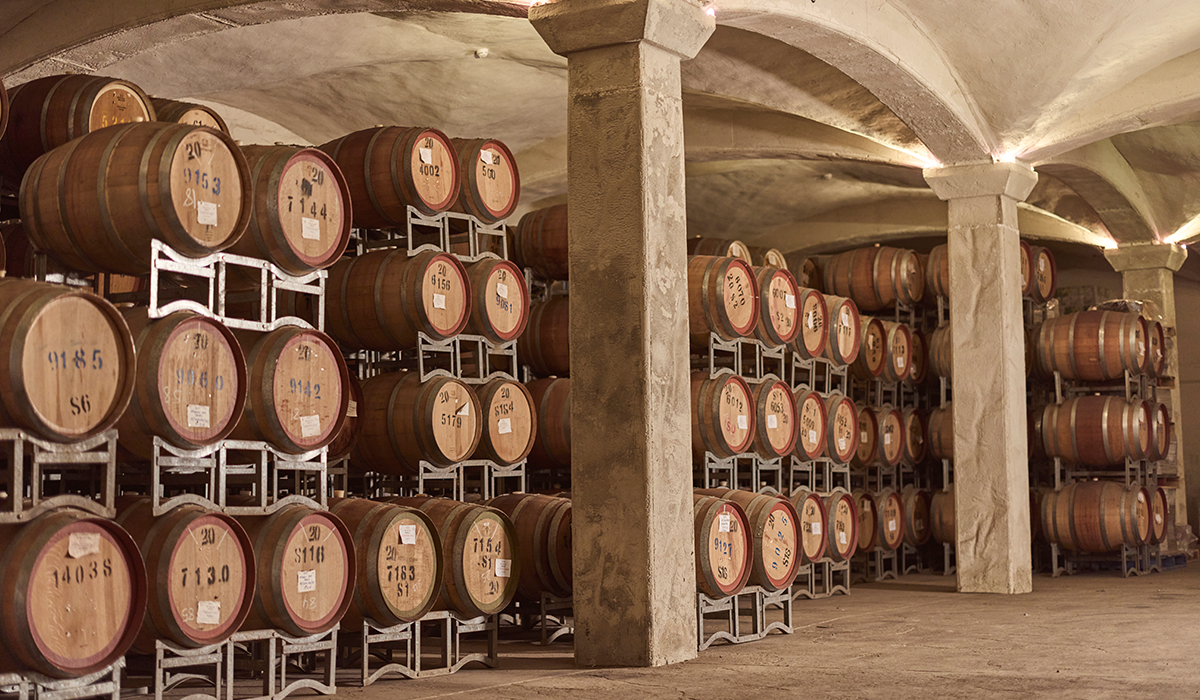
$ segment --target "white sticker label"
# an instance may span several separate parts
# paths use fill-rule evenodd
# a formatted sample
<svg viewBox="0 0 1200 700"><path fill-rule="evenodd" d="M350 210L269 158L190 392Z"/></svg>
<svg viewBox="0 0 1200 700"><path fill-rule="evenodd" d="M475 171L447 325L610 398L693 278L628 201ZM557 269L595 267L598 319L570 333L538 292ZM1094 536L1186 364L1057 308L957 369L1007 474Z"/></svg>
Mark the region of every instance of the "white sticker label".
<svg viewBox="0 0 1200 700"><path fill-rule="evenodd" d="M419 148L419 158L421 163L426 164L432 164L432 149L426 148Z"/></svg>
<svg viewBox="0 0 1200 700"><path fill-rule="evenodd" d="M822 534L822 527L820 522L813 522L811 528L812 526L812 534L817 535Z"/></svg>
<svg viewBox="0 0 1200 700"><path fill-rule="evenodd" d="M499 297L504 299L508 299L508 286L503 283L497 283L496 288L496 293Z"/></svg>
<svg viewBox="0 0 1200 700"><path fill-rule="evenodd" d="M511 559L496 559L495 566L495 577L508 578L511 574Z"/></svg>
<svg viewBox="0 0 1200 700"><path fill-rule="evenodd" d="M505 434L510 434L512 431L511 422L511 418L503 418L498 420L498 434L504 435Z"/></svg>
<svg viewBox="0 0 1200 700"><path fill-rule="evenodd" d="M210 407L206 405L193 405L189 404L187 407L187 426L190 428L210 428Z"/></svg>
<svg viewBox="0 0 1200 700"><path fill-rule="evenodd" d="M860 441L863 445L868 443L868 432L864 431L860 433Z"/></svg>
<svg viewBox="0 0 1200 700"><path fill-rule="evenodd" d="M445 301L445 295L435 293L431 296L433 296L433 307L436 309L440 309L444 310L446 308Z"/></svg>
<svg viewBox="0 0 1200 700"><path fill-rule="evenodd" d="M89 555L99 553L100 549L100 541L101 537L99 533L74 533L69 535L68 548L68 556L75 559L82 558Z"/></svg>
<svg viewBox="0 0 1200 700"><path fill-rule="evenodd" d="M885 434L884 437L884 444L886 445L890 445L891 443L891 435L889 434Z"/></svg>
<svg viewBox="0 0 1200 700"><path fill-rule="evenodd" d="M1161 525L1163 521L1163 518L1161 514L1155 514L1155 523Z"/></svg>
<svg viewBox="0 0 1200 700"><path fill-rule="evenodd" d="M455 415L460 416L469 416L471 403L466 403L457 411Z"/></svg>
<svg viewBox="0 0 1200 700"><path fill-rule="evenodd" d="M486 164L493 164L493 152L489 150L485 149L481 149L480 154L480 160Z"/></svg>
<svg viewBox="0 0 1200 700"><path fill-rule="evenodd" d="M357 401L353 400L349 400L348 403L347 413L347 417L353 418L358 416L357 409Z"/></svg>
<svg viewBox="0 0 1200 700"><path fill-rule="evenodd" d="M772 414L767 416L767 425L768 429L776 429L778 426L778 421L776 416Z"/></svg>
<svg viewBox="0 0 1200 700"><path fill-rule="evenodd" d="M796 308L795 300L795 296L790 294L785 294L785 302L786 308L792 309Z"/></svg>
<svg viewBox="0 0 1200 700"><path fill-rule="evenodd" d="M218 216L217 214L218 208L216 203L211 202L197 201L197 217L198 223L202 225L215 226L218 224Z"/></svg>
<svg viewBox="0 0 1200 700"><path fill-rule="evenodd" d="M903 357L897 357L897 365L899 369L903 370L905 366L905 358Z"/></svg>
<svg viewBox="0 0 1200 700"><path fill-rule="evenodd" d="M848 325L850 322L850 315L847 308L843 308L841 311L841 323L844 325Z"/></svg>
<svg viewBox="0 0 1200 700"><path fill-rule="evenodd" d="M297 571L297 590L301 593L311 592L316 590L316 570Z"/></svg>
<svg viewBox="0 0 1200 700"><path fill-rule="evenodd" d="M737 423L738 429L743 430L748 429L748 420L747 416L743 415L739 415L737 418Z"/></svg>
<svg viewBox="0 0 1200 700"><path fill-rule="evenodd" d="M401 545L415 545L417 542L417 526L414 524L401 524L397 527Z"/></svg>
<svg viewBox="0 0 1200 700"><path fill-rule="evenodd" d="M1039 264L1038 266L1039 270L1044 271L1045 269L1046 264L1046 260L1044 257L1040 257L1039 260Z"/></svg>
<svg viewBox="0 0 1200 700"><path fill-rule="evenodd" d="M302 238L308 240L320 240L320 222L316 219L306 217L302 217Z"/></svg>
<svg viewBox="0 0 1200 700"><path fill-rule="evenodd" d="M1137 498L1138 502L1144 503L1146 499L1145 498L1145 494L1140 492L1139 491Z"/></svg>
<svg viewBox="0 0 1200 700"><path fill-rule="evenodd" d="M895 520L889 520L888 523L888 530L892 532L896 531L897 527L897 524Z"/></svg>
<svg viewBox="0 0 1200 700"><path fill-rule="evenodd" d="M320 418L318 414L306 416L300 416L301 437L307 438L317 436L321 434Z"/></svg>
<svg viewBox="0 0 1200 700"><path fill-rule="evenodd" d="M817 432L814 430L808 430L808 441L811 443L817 443Z"/></svg>
<svg viewBox="0 0 1200 700"><path fill-rule="evenodd" d="M846 447L846 442L845 438L838 438L838 451L845 451Z"/></svg>
<svg viewBox="0 0 1200 700"><path fill-rule="evenodd" d="M723 533L731 532L731 524L732 516L727 513L722 513L718 515L718 532Z"/></svg>
<svg viewBox="0 0 1200 700"><path fill-rule="evenodd" d="M197 624L210 625L215 625L220 623L220 601L199 601L197 605L196 620Z"/></svg>
<svg viewBox="0 0 1200 700"><path fill-rule="evenodd" d="M808 328L811 330L815 328L815 311L813 311L808 315L807 324Z"/></svg>
<svg viewBox="0 0 1200 700"><path fill-rule="evenodd" d="M837 533L839 534L839 542L843 545L847 543L847 537L845 531Z"/></svg>
<svg viewBox="0 0 1200 700"><path fill-rule="evenodd" d="M1139 340L1138 345L1139 350L1139 354L1144 354L1145 352L1145 346L1144 341Z"/></svg>

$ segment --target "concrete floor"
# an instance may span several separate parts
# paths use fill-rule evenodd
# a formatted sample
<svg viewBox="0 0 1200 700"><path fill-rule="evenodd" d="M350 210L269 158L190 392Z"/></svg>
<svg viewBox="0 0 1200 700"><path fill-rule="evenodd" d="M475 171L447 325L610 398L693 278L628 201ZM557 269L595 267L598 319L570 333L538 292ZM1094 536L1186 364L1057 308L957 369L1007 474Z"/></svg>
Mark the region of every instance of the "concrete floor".
<svg viewBox="0 0 1200 700"><path fill-rule="evenodd" d="M573 666L568 643L544 649L528 643L502 644L501 669L467 668L452 676L408 681L382 681L368 688L341 686L337 695L348 700L393 700L447 698L571 698L575 700L612 700L616 698L758 698L767 696L805 698L1097 698L1164 698L1200 696L1200 667L1194 656L1200 645L1200 565L1139 578L1122 579L1115 575L1089 574L1059 579L1037 576L1033 595L1009 597L956 594L940 576L910 576L895 582L854 587L851 595L794 604L796 632L737 646L713 646L691 662L658 669L578 669Z"/></svg>

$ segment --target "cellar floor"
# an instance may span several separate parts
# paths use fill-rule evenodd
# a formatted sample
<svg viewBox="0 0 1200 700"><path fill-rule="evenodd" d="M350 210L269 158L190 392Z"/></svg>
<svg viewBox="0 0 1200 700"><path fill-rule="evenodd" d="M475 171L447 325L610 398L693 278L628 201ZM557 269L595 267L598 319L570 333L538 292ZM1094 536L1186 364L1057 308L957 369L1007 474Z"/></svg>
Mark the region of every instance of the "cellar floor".
<svg viewBox="0 0 1200 700"><path fill-rule="evenodd" d="M1037 575L1034 594L1010 597L956 594L951 579L934 576L909 576L899 581L853 587L852 595L794 603L794 635L777 635L739 646L715 645L690 662L654 669L581 669L574 667L568 642L543 647L527 642L501 642L501 668L492 670L472 665L454 675L416 680L385 680L363 689L343 670L337 696L349 700L392 700L453 698L609 700L631 698L962 698L1162 698L1200 695L1200 666L1193 655L1200 646L1200 561L1189 566L1140 578L1122 579L1116 574L1087 574L1058 579Z"/></svg>

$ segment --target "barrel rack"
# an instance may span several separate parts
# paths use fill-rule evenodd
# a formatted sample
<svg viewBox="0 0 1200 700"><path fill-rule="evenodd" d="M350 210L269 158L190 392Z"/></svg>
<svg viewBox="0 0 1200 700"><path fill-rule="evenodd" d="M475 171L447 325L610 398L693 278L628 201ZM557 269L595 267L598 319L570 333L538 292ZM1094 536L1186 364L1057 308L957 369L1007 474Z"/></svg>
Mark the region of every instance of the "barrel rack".
<svg viewBox="0 0 1200 700"><path fill-rule="evenodd" d="M466 618L452 610L431 611L419 620L388 627L379 625L369 620L363 622L360 629L342 628L343 640L350 638L355 640L349 643L343 642L342 665L357 664L361 684L365 687L388 675L395 675L412 679L451 674L456 672L470 662L479 662L490 669L498 667L498 615ZM423 638L433 638L423 634L429 627L440 627L437 639L440 646L440 664L432 667L424 666L422 658ZM462 646L463 636L472 633L487 633L487 644L485 653L463 653ZM385 659L382 664L372 665L372 659ZM400 660L394 659L397 651L403 652Z"/></svg>
<svg viewBox="0 0 1200 700"><path fill-rule="evenodd" d="M126 664L122 657L105 669L77 678L65 680L48 678L32 672L26 673L0 674L0 693L14 695L19 700L81 700L85 698L107 697L111 700L120 700L122 685L122 671Z"/></svg>
<svg viewBox="0 0 1200 700"><path fill-rule="evenodd" d="M717 641L723 640L735 644L759 640L776 630L786 634L793 634L791 587L771 592L759 586L746 586L739 592L730 596L714 599L701 592L697 592L697 634L698 650L703 651ZM767 623L766 613L772 606L783 610L783 620ZM721 629L708 633L705 622L715 622L720 623ZM743 619L748 619L751 631L743 633Z"/></svg>

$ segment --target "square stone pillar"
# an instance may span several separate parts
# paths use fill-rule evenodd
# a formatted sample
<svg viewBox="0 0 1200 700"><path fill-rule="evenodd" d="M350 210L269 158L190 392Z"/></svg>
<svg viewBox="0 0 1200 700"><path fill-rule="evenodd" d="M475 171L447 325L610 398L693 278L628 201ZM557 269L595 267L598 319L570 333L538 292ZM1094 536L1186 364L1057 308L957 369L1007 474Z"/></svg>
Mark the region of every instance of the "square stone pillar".
<svg viewBox="0 0 1200 700"><path fill-rule="evenodd" d="M529 19L553 51L568 58L568 166L574 595L576 661L583 666L652 666L684 661L696 656L696 582L693 527L683 130L680 61L695 55L716 27L699 3L686 0L559 0L530 8Z"/></svg>
<svg viewBox="0 0 1200 700"><path fill-rule="evenodd" d="M948 248L950 279L950 316L952 347L953 428L955 455L956 546L958 588L961 592L1024 593L1032 591L1024 338L1016 203L1025 199L1038 180L1031 168L1013 162L943 167L924 171L925 179L938 197L949 202Z"/></svg>
<svg viewBox="0 0 1200 700"><path fill-rule="evenodd" d="M1174 276L1187 258L1187 250L1178 245L1150 243L1134 243L1107 250L1105 256L1116 271L1122 273L1124 298L1153 302L1162 313L1162 324L1173 330L1176 324L1176 312L1174 296ZM1160 400L1169 405L1173 427L1172 439L1175 444L1176 466L1179 483L1175 493L1175 523L1179 528L1191 521L1195 532L1200 524L1200 498L1187 494L1186 486L1187 482L1200 483L1200 468L1200 464L1188 465L1184 458L1182 427L1182 403L1179 379L1178 351L1174 339L1169 339L1166 345L1166 375L1174 379L1174 385L1169 390L1169 398L1160 395Z"/></svg>

